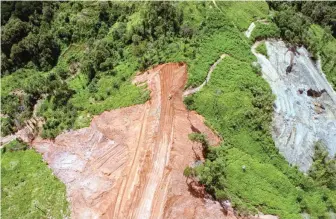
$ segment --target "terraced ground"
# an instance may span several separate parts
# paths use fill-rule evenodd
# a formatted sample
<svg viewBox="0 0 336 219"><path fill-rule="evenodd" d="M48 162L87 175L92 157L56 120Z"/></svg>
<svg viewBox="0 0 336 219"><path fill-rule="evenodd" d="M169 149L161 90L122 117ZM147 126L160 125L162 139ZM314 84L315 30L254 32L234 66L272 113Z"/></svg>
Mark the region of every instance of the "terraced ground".
<svg viewBox="0 0 336 219"><path fill-rule="evenodd" d="M144 104L106 112L94 118L90 127L66 133L57 137L54 142L43 140L34 140L33 145L43 156L55 173L66 185L71 204L72 218L178 218L223 218L222 208L218 202L208 200L207 206L200 198L193 197L183 175L184 168L189 165L193 165L197 157L203 157L202 150L198 149L195 155L195 149L202 147L196 143L192 143L187 136L195 130L207 134L213 145L218 144L219 140L203 123L202 117L186 109L182 101L182 93L187 77L186 64L171 63L158 66L136 77L135 83L147 83L151 93L151 100Z"/></svg>

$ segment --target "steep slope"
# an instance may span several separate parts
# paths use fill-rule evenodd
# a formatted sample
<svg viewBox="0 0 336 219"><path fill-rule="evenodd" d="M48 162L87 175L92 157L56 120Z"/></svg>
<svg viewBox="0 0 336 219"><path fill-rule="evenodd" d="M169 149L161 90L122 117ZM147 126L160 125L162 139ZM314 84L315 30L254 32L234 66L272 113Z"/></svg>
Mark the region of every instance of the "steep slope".
<svg viewBox="0 0 336 219"><path fill-rule="evenodd" d="M336 94L328 82L317 64L312 61L307 50L303 47L299 48L295 54L287 48L283 41L266 41L269 59L262 55L255 52L255 49L258 43L253 46L252 51L255 53L262 68L264 78L267 80L271 87L273 92L277 97L275 103L275 109L273 131L273 138L281 153L285 156L289 163L298 165L302 171L308 171L311 165L314 151L314 144L320 140L326 145L331 156L336 153L336 149L335 145L336 139ZM292 71L286 74L286 70L292 61L293 63Z"/></svg>
<svg viewBox="0 0 336 219"><path fill-rule="evenodd" d="M182 64L165 64L157 67L137 77L135 83L147 82L148 86L151 91L151 100L145 104L106 112L94 118L90 127L62 134L56 138L54 142L36 139L33 143L36 149L41 152L57 176L66 184L68 194L72 207L72 217L77 218L203 218L222 218L224 215L218 202L196 198L189 192L189 188L183 173L185 167L194 163L197 157L202 157L201 151L196 155L194 151L195 144L188 139L188 134L195 131L205 133L209 138L211 145L217 144L219 140L203 123L203 119L195 113L187 111L182 101L182 90L186 81L186 66Z"/></svg>

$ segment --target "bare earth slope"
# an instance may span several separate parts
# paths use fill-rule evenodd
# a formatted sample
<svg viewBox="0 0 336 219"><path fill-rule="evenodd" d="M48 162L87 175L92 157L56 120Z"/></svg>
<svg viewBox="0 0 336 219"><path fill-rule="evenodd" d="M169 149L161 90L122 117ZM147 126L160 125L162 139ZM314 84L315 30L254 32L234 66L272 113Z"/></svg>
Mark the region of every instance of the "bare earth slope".
<svg viewBox="0 0 336 219"><path fill-rule="evenodd" d="M197 157L202 157L200 151L195 150L195 144L188 139L188 134L197 131L206 133L212 145L219 143L219 139L203 123L202 117L193 112L188 112L182 101L182 91L187 79L186 68L184 64L173 63L159 66L137 77L134 83L141 83L146 82L151 92L151 100L144 104L106 112L94 118L90 127L66 133L57 137L54 142L38 139L33 142L34 147L43 154L44 158L57 176L66 184L68 196L71 203L72 218L225 218L219 203L194 197L189 191L183 171L186 166L194 163Z"/></svg>

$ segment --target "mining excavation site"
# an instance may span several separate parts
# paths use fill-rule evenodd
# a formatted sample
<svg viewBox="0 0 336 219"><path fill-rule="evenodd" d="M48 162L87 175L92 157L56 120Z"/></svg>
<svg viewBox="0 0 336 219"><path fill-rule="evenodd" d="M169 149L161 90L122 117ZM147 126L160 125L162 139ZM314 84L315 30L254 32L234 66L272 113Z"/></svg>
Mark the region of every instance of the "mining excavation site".
<svg viewBox="0 0 336 219"><path fill-rule="evenodd" d="M144 104L105 112L93 118L90 127L68 132L60 135L54 141L38 139L34 140L33 145L43 156L57 177L66 184L68 197L73 218L224 218L235 218L232 211L225 212L219 203L210 198L206 199L196 192L201 189L187 182L182 172L188 165L192 165L198 160L203 158L201 143L192 142L188 138L188 134L195 132L206 134L211 145L217 145L220 140L203 122L203 118L195 113L187 110L182 100L183 89L187 80L187 69L184 63L171 63L160 65L137 76L133 82L137 84L147 84L151 92L151 99Z"/></svg>
<svg viewBox="0 0 336 219"><path fill-rule="evenodd" d="M273 92L277 97L274 104L275 110L273 122L273 138L276 145L289 163L297 165L301 171L307 172L311 166L313 161L314 147L315 142L320 141L324 143L331 156L334 156L336 152L336 147L335 143L336 139L336 94L326 79L318 62L314 63L311 58L309 52L303 47L298 48L296 54L289 50L283 41L271 40L266 41L269 58L255 52L255 46L259 44L259 41L252 47L252 51L256 56L262 68L263 76L269 83ZM285 73L289 65L292 71L289 73Z"/></svg>

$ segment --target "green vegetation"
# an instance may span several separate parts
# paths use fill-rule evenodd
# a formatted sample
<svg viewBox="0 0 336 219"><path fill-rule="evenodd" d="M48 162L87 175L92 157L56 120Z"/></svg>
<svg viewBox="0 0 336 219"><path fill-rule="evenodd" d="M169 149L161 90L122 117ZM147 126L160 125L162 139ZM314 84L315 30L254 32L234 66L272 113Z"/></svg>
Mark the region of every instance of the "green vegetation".
<svg viewBox="0 0 336 219"><path fill-rule="evenodd" d="M196 176L206 187L208 192L218 199L230 199L237 210L243 214L262 212L290 219L301 218L301 212L307 212L314 218L324 218L330 209L336 210L336 200L334 162L325 156L325 152L317 150L312 169L307 177L288 164L275 147L270 131L274 97L269 86L260 75L259 69L251 65L256 59L250 51L253 41L261 39L280 36L289 42L306 45L317 55L321 56L324 70L329 80L336 86L335 69L335 41L327 27L331 21L329 17L335 10L329 10L330 4L322 11L322 20L314 15L324 5L319 3L310 15L309 10L316 5L309 3L269 3L276 11L273 18L269 18L269 10L266 2L203 2L45 2L33 3L5 2L1 4L2 44L2 86L1 95L2 113L7 116L1 118L2 136L18 130L33 115L34 107L38 100L43 100L35 112L46 120L42 132L43 137L53 138L65 130L88 126L92 116L103 111L145 102L150 97L146 86L138 87L131 83L134 74L151 66L166 62L185 62L188 66L188 86L196 87L203 82L210 67L223 53L228 55L217 66L209 83L198 93L185 99L188 109L193 109L205 117L208 125L215 130L224 140L220 147L209 147L205 135L194 133L188 137L207 146L206 163L195 168L187 167L183 174L188 177ZM18 151L3 153L2 165L3 209L8 209L3 216L19 217L23 215L34 217L46 217L41 211L34 207L34 202L49 216L59 217L63 214L68 214L64 194L64 187L56 181L34 150ZM243 34L253 20L257 26L248 40ZM267 55L264 43L256 49L262 54ZM260 19L268 19L267 24L255 21Z"/></svg>
<svg viewBox="0 0 336 219"><path fill-rule="evenodd" d="M3 73L1 98L3 113L7 117L1 121L5 126L3 134L13 133L24 125L24 121L30 118L33 114L34 106L41 98L43 102L36 113L47 121L43 127L42 136L46 138L53 138L65 130L87 126L92 115L108 110L145 102L150 97L146 87L138 87L131 84L132 76L139 70L143 70L153 65L169 61L177 61L190 54L189 38L192 37L194 29L183 26L183 13L176 8L176 4L149 2L145 4L137 3L87 2L40 2L32 4L28 3L4 2L2 6L2 64L1 68ZM159 15L164 13L165 17Z"/></svg>
<svg viewBox="0 0 336 219"><path fill-rule="evenodd" d="M335 191L322 186L315 180L300 173L296 167L291 167L279 153L273 142L269 129L273 111L272 105L274 99L268 84L257 74L259 69L251 67L251 62L255 60L250 51L251 43L244 40L239 32L232 27L222 28L218 34L223 37L216 37L216 33L207 41L209 50L204 61L213 54L212 64L219 57L219 53L226 53L231 54L218 64L212 75L210 82L198 93L185 99L187 107L196 111L205 117L208 125L215 129L224 139L221 147L209 148L206 163L195 168L201 183L206 185L208 191L218 199L230 199L235 207L241 214L262 211L260 212L278 215L282 218L301 218L301 212L308 212L314 218L325 217L329 209L335 209L336 203L334 197ZM276 26L271 24L258 24L251 41L271 37L278 37L280 32ZM230 36L241 41L237 44L232 41L221 42L223 38L227 39L226 31L230 32ZM193 69L191 64L189 83L194 83ZM204 78L207 70L203 70L203 75L196 73L199 78ZM202 63L204 69L209 68L210 59L208 63ZM258 51L266 55L264 45Z"/></svg>
<svg viewBox="0 0 336 219"><path fill-rule="evenodd" d="M7 117L2 117L0 118L1 124L1 136L5 136L10 134L14 131L12 129L14 125L12 120Z"/></svg>
<svg viewBox="0 0 336 219"><path fill-rule="evenodd" d="M3 74L8 74L26 65L33 66L39 69L48 70L57 62L57 58L60 51L60 47L57 43L55 38L50 30L53 13L56 6L56 4L45 4L41 2L7 2L1 5L2 16L1 17L2 34L1 49L2 54L1 57L2 61L1 68Z"/></svg>
<svg viewBox="0 0 336 219"><path fill-rule="evenodd" d="M221 55L225 53L238 59L246 61L251 61L256 59L252 54L248 52L250 48L250 45L244 37L239 31L234 28L223 27L219 32L214 33L210 36L206 36L200 45L196 56L194 60L190 61L188 73L189 73L189 77L187 86L191 86L195 87L201 84L204 80L210 67Z"/></svg>
<svg viewBox="0 0 336 219"><path fill-rule="evenodd" d="M316 54L316 57L321 56L322 68L328 79L336 90L336 41L334 37L336 36L336 25L335 21L336 11L336 5L332 2L295 2L290 3L286 2L268 2L273 9L277 10L274 17L274 21L280 29L280 33L281 37L291 43L302 45L306 45L312 53Z"/></svg>
<svg viewBox="0 0 336 219"><path fill-rule="evenodd" d="M137 87L131 84L132 76L139 70L143 70L154 65L166 62L185 61L189 66L189 77L188 86L196 86L202 83L209 67L224 51L238 59L247 60L255 59L251 54L246 52L249 46L248 42L236 27L245 28L253 18L266 18L269 9L265 3L248 4L234 3L218 3L221 10L228 8L228 16L226 16L210 2L195 3L191 2L169 3L148 2L144 4L137 2L128 3L98 2L42 2L34 4L10 2L3 2L2 9L3 44L2 69L3 74L1 99L4 113L8 118L2 122L6 125L5 133L14 132L23 126L25 121L32 116L34 106L39 99L44 100L36 114L43 117L46 121L42 131L43 137L53 138L63 131L88 126L91 116L107 110L145 102L150 97L146 87ZM246 15L248 20L230 20L237 10ZM245 48L241 53L237 45L244 42ZM27 6L27 16L23 11ZM38 39L42 36L49 40ZM38 40L43 43L35 45ZM211 41L218 42L214 45ZM20 52L15 48L21 48Z"/></svg>
<svg viewBox="0 0 336 219"><path fill-rule="evenodd" d="M18 140L14 140L10 142L2 148L1 147L1 152L2 154L8 151L10 152L22 150L26 150L28 147L29 146L24 143Z"/></svg>
<svg viewBox="0 0 336 219"><path fill-rule="evenodd" d="M200 133L192 133L188 135L188 138L192 141L194 141L202 144L202 145L207 147L209 144L207 138L204 134Z"/></svg>
<svg viewBox="0 0 336 219"><path fill-rule="evenodd" d="M278 27L273 23L266 23L256 22L256 26L252 32L250 39L253 41L265 39L270 38L279 38L280 36L280 31Z"/></svg>
<svg viewBox="0 0 336 219"><path fill-rule="evenodd" d="M267 57L268 59L267 49L265 43L266 42L262 42L256 49L257 52Z"/></svg>
<svg viewBox="0 0 336 219"><path fill-rule="evenodd" d="M189 178L193 178L192 177L196 176L195 170L192 168L188 166L188 167L185 168L183 174L187 179Z"/></svg>
<svg viewBox="0 0 336 219"><path fill-rule="evenodd" d="M65 216L69 216L68 204L66 200L65 187L52 173L47 164L42 161L42 157L32 149L27 149L27 145L15 140L10 143L1 151L1 202L2 218L64 218Z"/></svg>
<svg viewBox="0 0 336 219"><path fill-rule="evenodd" d="M201 92L194 95L190 101L189 108L194 109L205 117L210 126L217 130L224 140L222 147L209 148L206 163L196 169L201 182L205 184L209 192L213 194L219 199L230 199L235 207L242 213L255 212L261 212L278 215L282 218L301 218L300 213L304 211L310 212L315 216L321 216L327 214L323 209L335 208L336 204L329 194L335 192L322 187L310 177L306 177L295 168L289 166L274 145L269 128L273 111L272 107L273 99L269 86L262 78L255 73L249 63L229 57L223 60L216 68L209 83ZM315 212L316 205L312 203L320 203L319 211ZM313 201L311 198L311 193L318 194ZM246 165L246 171L241 170Z"/></svg>
<svg viewBox="0 0 336 219"><path fill-rule="evenodd" d="M267 18L269 10L268 5L263 2L230 2L218 1L216 3L221 10L223 14L227 19L228 22L233 23L235 27L237 27L239 31L246 31L246 30L252 22L260 19L264 19Z"/></svg>
<svg viewBox="0 0 336 219"><path fill-rule="evenodd" d="M310 177L311 177L316 181L317 181L319 185L324 186L325 186L331 189L336 190L336 160L334 157L333 159L329 157L329 153L325 147L321 142L317 142L315 146L315 153L313 159L314 161L312 166L309 172Z"/></svg>
<svg viewBox="0 0 336 219"><path fill-rule="evenodd" d="M326 30L317 25L312 24L309 28L307 32L306 39L308 42L308 48L320 57L322 62L322 68L327 77L334 89L336 89L336 38L332 37L328 30Z"/></svg>

